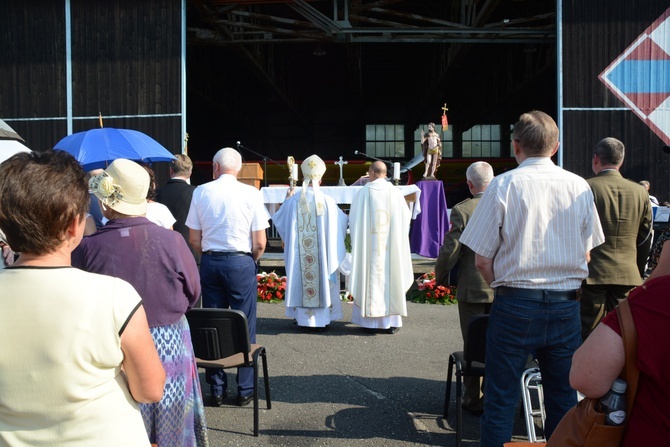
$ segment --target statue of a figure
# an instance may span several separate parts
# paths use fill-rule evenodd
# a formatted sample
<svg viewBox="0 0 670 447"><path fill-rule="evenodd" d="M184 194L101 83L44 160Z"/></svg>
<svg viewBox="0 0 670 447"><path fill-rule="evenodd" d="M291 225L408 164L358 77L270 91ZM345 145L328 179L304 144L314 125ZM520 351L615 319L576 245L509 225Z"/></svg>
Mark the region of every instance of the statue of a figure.
<svg viewBox="0 0 670 447"><path fill-rule="evenodd" d="M435 173L441 161L442 147L440 136L435 130L435 124L431 122L428 126L428 131L424 133L423 129L421 129L421 143L425 166L425 171L423 177L429 179L435 179Z"/></svg>

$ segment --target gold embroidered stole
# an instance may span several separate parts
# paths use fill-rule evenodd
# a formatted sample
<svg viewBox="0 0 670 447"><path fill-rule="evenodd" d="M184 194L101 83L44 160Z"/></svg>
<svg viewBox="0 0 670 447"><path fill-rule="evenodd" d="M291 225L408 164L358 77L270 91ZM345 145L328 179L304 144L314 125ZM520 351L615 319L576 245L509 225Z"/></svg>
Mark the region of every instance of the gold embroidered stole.
<svg viewBox="0 0 670 447"><path fill-rule="evenodd" d="M304 191L300 199L300 204L298 208L298 246L303 293L302 294L302 307L311 308L320 307L320 284L317 221L316 223L317 213L316 206L324 206L321 203L317 204L313 201L307 202Z"/></svg>

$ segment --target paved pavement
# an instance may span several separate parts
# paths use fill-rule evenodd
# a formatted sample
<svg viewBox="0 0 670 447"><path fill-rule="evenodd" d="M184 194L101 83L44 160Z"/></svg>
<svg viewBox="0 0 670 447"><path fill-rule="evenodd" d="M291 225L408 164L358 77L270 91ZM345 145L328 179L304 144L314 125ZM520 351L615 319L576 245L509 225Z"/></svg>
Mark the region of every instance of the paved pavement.
<svg viewBox="0 0 670 447"><path fill-rule="evenodd" d="M253 407L235 407L234 374L229 373L229 399L219 408L206 407L210 446L357 446L401 447L422 445L431 446L456 446L454 391L452 391L449 421L442 420L448 355L462 346L456 306L408 303L408 316L397 334L370 334L349 322L352 305L343 302L345 320L333 323L324 333L310 332L293 324L292 320L284 316L284 304L258 303L258 342L267 347L272 403L272 410L264 410L264 399L260 403L260 437L253 437ZM478 418L464 412L464 447L478 446L479 431ZM516 440L524 440L525 432L521 419L517 417ZM206 401L210 392L201 369L201 380Z"/></svg>

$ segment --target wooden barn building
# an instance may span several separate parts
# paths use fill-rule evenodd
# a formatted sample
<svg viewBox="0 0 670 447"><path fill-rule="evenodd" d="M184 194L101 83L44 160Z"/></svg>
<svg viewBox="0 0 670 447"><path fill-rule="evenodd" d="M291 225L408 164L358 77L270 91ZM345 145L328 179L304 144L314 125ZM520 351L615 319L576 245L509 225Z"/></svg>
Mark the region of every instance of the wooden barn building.
<svg viewBox="0 0 670 447"><path fill-rule="evenodd" d="M106 127L132 128L151 135L174 153L185 151L202 169L194 175L194 183L208 181L210 157L221 147L238 145L246 161L261 161L269 183L284 183L288 173L282 165L289 155L301 160L315 152L330 163L326 182L335 185L340 174L332 162L343 156L347 184L365 171L364 163L376 158L406 164L417 155L419 129L434 121L443 133L444 158L437 177L444 181L450 205L465 197L464 170L472 161L486 159L500 172L516 165L510 154L510 128L522 112L540 108L555 117L561 130L561 146L556 162L585 177L591 177L591 153L596 142L607 135L621 139L629 150L621 173L635 181L648 179L657 198L669 201L668 165L670 158L670 10L667 3L654 0L591 2L571 0L276 0L32 0L28 2L4 2L0 22L0 116L19 133L33 150L47 150L66 135L98 127L100 114ZM168 167L158 166L159 181L165 181ZM449 128L440 126L445 103ZM422 162L414 170L422 173Z"/></svg>

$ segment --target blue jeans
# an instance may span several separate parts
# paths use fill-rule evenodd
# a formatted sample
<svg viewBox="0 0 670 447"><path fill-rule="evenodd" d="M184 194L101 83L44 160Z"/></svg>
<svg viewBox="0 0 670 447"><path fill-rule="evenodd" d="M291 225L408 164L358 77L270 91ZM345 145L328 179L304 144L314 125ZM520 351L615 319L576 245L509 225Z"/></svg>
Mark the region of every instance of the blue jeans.
<svg viewBox="0 0 670 447"><path fill-rule="evenodd" d="M256 265L251 256L218 257L202 254L200 272L203 297L203 308L230 308L242 311L247 317L251 344L256 342L257 283L256 274ZM206 381L211 386L212 394L221 395L227 390L227 378L224 369L206 369ZM245 396L251 393L253 389L253 367L238 368L237 380L238 386L238 395Z"/></svg>
<svg viewBox="0 0 670 447"><path fill-rule="evenodd" d="M513 431L515 410L520 396L520 380L530 354L534 352L539 362L542 379L546 413L545 436L549 437L565 413L578 402L576 393L569 385L569 373L573 354L581 342L580 306L578 301L554 301L543 299L531 299L512 296L496 296L492 306L487 336L486 371L484 398L484 413L481 419L481 447L502 447L505 442L509 442Z"/></svg>

